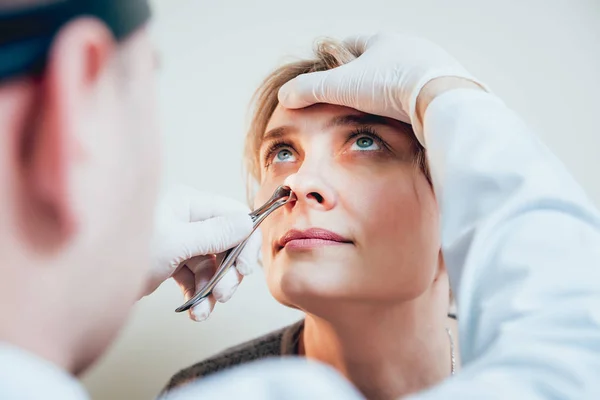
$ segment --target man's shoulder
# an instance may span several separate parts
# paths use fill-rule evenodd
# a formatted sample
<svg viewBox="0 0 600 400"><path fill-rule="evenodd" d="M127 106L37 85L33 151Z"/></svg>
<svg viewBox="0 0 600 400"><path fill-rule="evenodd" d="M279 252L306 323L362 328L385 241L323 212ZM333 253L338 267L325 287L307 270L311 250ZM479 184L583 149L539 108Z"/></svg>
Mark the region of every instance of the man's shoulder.
<svg viewBox="0 0 600 400"><path fill-rule="evenodd" d="M173 376L164 391L169 391L186 384L223 370L254 361L271 357L279 357L290 352L286 349L290 346L290 338L302 327L301 322L269 333L265 335L227 349L207 359L182 370Z"/></svg>

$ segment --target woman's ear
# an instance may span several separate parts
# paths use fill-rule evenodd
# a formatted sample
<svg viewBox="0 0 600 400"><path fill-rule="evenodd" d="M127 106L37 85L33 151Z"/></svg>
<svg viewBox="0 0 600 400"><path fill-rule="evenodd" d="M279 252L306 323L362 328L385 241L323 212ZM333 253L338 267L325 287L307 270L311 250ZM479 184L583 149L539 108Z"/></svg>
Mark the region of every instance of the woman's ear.
<svg viewBox="0 0 600 400"><path fill-rule="evenodd" d="M21 217L28 238L34 245L52 249L68 240L78 228L79 217L75 199L74 181L75 171L85 163L85 152L82 147L81 135L86 135L85 125L95 123L86 119L88 113L85 108L91 106L91 100L101 83L102 72L107 67L115 45L111 34L103 24L93 19L78 19L63 27L58 33L49 52L46 70L37 85L35 99L31 105L29 115L19 128L19 159L21 174L21 203L24 208Z"/></svg>

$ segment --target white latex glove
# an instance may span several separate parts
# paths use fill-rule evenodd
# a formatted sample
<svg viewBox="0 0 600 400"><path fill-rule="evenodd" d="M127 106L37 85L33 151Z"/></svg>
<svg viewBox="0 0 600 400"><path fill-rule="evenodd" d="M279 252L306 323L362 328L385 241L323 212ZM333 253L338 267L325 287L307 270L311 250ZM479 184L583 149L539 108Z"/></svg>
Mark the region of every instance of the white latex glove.
<svg viewBox="0 0 600 400"><path fill-rule="evenodd" d="M471 76L456 60L440 47L425 39L405 35L389 33L382 33L371 36L358 36L344 41L360 49L364 49L364 53L354 61L332 70L311 73L299 76L285 84L279 91L279 101L285 107L294 109L306 107L318 103L326 103L350 107L368 113L392 118L411 124L420 143L424 145L422 127L416 116L416 100L423 86L432 79L448 76L464 78L475 82L486 90L488 89Z"/></svg>
<svg viewBox="0 0 600 400"><path fill-rule="evenodd" d="M146 294L150 294L166 279L173 277L180 286L186 301L205 285L213 275L222 257L215 256L237 245L249 235L252 229L252 220L248 214L250 210L243 204L233 200L212 194L201 192L189 187L179 186L170 190L158 204L156 220L156 232L153 251L154 255L151 275ZM236 267L231 269L215 288L211 296L190 310L190 316L193 320L202 321L209 317L217 301L224 302L230 299L244 276L250 274L256 262L261 242L260 231L255 231L237 260Z"/></svg>

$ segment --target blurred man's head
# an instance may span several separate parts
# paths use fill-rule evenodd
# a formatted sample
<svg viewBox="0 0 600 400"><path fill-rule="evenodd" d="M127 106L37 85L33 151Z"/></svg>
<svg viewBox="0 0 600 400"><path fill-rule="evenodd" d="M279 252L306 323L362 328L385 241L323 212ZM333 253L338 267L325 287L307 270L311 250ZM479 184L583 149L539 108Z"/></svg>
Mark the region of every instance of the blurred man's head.
<svg viewBox="0 0 600 400"><path fill-rule="evenodd" d="M0 294L0 341L7 341L37 353L74 372L81 371L100 355L123 323L144 282L156 189L159 159L157 126L155 120L153 83L154 73L154 53L145 27L140 25L121 40L116 40L110 27L99 18L77 17L63 24L52 40L42 72L19 74L0 80ZM11 7L29 7L52 2L47 0L4 0L0 8L0 15ZM114 4L140 0L111 0Z"/></svg>

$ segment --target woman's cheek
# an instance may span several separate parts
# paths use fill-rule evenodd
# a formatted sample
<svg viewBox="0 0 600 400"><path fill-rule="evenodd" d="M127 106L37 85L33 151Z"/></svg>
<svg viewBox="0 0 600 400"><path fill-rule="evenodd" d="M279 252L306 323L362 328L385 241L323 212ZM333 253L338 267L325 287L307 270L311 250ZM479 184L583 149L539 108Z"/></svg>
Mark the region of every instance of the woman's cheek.
<svg viewBox="0 0 600 400"><path fill-rule="evenodd" d="M270 241L266 235L266 231L265 229L261 227L262 235L261 254L261 258L263 262L263 267L265 268L265 272L267 271L268 267L270 264L272 256L271 251Z"/></svg>
<svg viewBox="0 0 600 400"><path fill-rule="evenodd" d="M254 210L260 207L268 201L271 197L276 189L281 183L278 183L278 180L269 175L263 177L259 188L256 194L254 201Z"/></svg>
<svg viewBox="0 0 600 400"><path fill-rule="evenodd" d="M272 165L267 171L263 171L260 186L259 193L263 194L263 204L267 200L268 200L278 186L284 184L284 182L288 176L296 172L296 168L293 168L293 166L284 166ZM269 194L264 194L265 192Z"/></svg>

